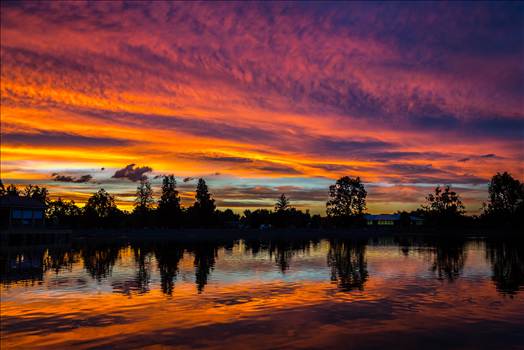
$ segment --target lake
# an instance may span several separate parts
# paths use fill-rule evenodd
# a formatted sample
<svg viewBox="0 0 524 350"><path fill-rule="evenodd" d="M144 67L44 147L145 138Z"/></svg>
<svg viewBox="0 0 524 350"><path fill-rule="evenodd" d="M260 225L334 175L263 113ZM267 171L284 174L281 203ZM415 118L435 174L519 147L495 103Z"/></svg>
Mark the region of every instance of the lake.
<svg viewBox="0 0 524 350"><path fill-rule="evenodd" d="M216 242L180 242L165 239L153 241L99 240L20 247L3 247L1 261L1 327L2 349L116 348L129 349L173 347L183 349L331 349L370 348L429 349L453 348L472 349L522 349L524 345L524 246L522 241L477 239L393 238L347 239L338 237L329 239L253 239Z"/></svg>

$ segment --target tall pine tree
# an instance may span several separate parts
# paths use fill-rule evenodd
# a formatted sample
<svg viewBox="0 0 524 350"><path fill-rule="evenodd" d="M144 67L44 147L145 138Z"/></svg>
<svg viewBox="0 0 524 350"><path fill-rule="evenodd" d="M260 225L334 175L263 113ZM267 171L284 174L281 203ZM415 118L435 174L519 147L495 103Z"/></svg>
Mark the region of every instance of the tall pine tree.
<svg viewBox="0 0 524 350"><path fill-rule="evenodd" d="M179 193L176 187L177 185L175 177L171 174L163 177L162 186L161 192L162 191L160 199L158 203L158 211L160 223L164 226L169 227L175 227L180 226L181 216L182 210L181 210Z"/></svg>

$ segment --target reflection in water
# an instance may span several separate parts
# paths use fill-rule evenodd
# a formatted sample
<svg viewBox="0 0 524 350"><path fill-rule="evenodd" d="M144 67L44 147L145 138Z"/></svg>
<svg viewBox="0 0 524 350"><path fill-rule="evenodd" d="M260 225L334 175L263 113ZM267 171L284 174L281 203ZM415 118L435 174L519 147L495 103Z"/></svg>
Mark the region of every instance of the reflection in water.
<svg viewBox="0 0 524 350"><path fill-rule="evenodd" d="M215 265L217 255L218 247L207 243L193 246L188 250L194 255L195 281L197 288L198 292L201 293L208 281L208 278Z"/></svg>
<svg viewBox="0 0 524 350"><path fill-rule="evenodd" d="M116 243L85 243L81 248L57 245L46 248L40 246L32 247L4 247L0 258L2 284L21 283L28 285L43 281L45 272L52 271L57 275L65 271L71 271L73 267L81 262L84 268L93 279L99 283L111 277L113 269L128 248L127 243ZM193 256L194 278L197 291L202 293L217 262L219 250L231 253L234 242L223 243L185 244L170 242L150 244L136 242L131 245L132 259L135 269L134 278L123 281L113 281L112 286L115 292L126 294L133 292L141 294L149 292L152 272L156 268L159 273L161 291L167 295L172 295L179 272L179 266L186 252ZM396 244L401 254L407 258L414 249L431 262L429 267L440 280L445 279L452 282L458 279L463 272L467 259L467 241L455 239L422 240L402 238L393 240L374 240L373 245L386 245ZM330 239L326 253L327 265L330 269L329 279L337 284L341 291L363 290L370 274L366 256L366 247L370 242L335 239ZM486 256L491 265L492 279L498 291L503 294L515 295L524 285L524 244L520 241L489 240L485 243ZM250 253L254 256L261 256L265 254L276 263L281 274L289 270L292 258L298 254L309 254L311 249L320 249L319 241L303 240L247 240L243 242L244 254Z"/></svg>
<svg viewBox="0 0 524 350"><path fill-rule="evenodd" d="M184 253L183 247L177 244L169 243L171 244L162 244L155 247L155 255L157 262L160 275L160 286L163 293L170 296L173 294L174 286L178 273L179 269L178 267L179 263L183 257Z"/></svg>
<svg viewBox="0 0 524 350"><path fill-rule="evenodd" d="M84 267L93 278L100 282L111 275L112 270L119 256L119 252L122 247L114 243L110 244L87 245L81 250L81 254L84 265Z"/></svg>
<svg viewBox="0 0 524 350"><path fill-rule="evenodd" d="M133 247L134 258L136 266L136 275L135 279L136 289L138 293L146 293L149 291L149 287L151 272L151 252L148 247Z"/></svg>
<svg viewBox="0 0 524 350"><path fill-rule="evenodd" d="M24 248L13 250L3 250L0 259L2 266L0 277L3 284L9 285L11 283L21 282L27 285L30 285L38 281L42 281L43 277L44 269L43 261L45 252L44 248L38 247L33 248Z"/></svg>
<svg viewBox="0 0 524 350"><path fill-rule="evenodd" d="M467 258L467 254L465 248L465 241L453 239L447 240L437 240L434 246L433 255L433 263L431 268L433 272L436 272L439 279L446 279L451 282L452 282L460 276L463 270Z"/></svg>
<svg viewBox="0 0 524 350"><path fill-rule="evenodd" d="M524 254L522 242L442 240L406 237L399 239L389 238L360 241L345 239L313 240L255 239L237 242L180 243L175 241L101 242L87 241L66 246L2 247L1 262L2 338L8 348L29 348L36 342L46 348L110 348L115 344L138 348L151 345L232 348L241 344L247 348L340 348L340 336L349 337L357 347L382 348L393 342L407 348L418 348L420 344L441 344L442 339L464 331L467 336L452 341L470 340L464 347L501 347L493 339L500 339L509 344L522 344L521 328L523 323ZM259 342L261 336L266 337L267 343ZM437 280L446 280L454 283L441 283ZM211 279L213 287L206 286Z"/></svg>
<svg viewBox="0 0 524 350"><path fill-rule="evenodd" d="M488 241L486 253L489 260L491 261L493 274L492 280L493 280L498 291L499 291L503 294L513 295L524 287L524 242L520 240L512 240L510 241Z"/></svg>
<svg viewBox="0 0 524 350"><path fill-rule="evenodd" d="M358 242L331 240L327 258L327 263L331 268L331 280L336 282L341 291L348 292L356 289L363 291L366 282L368 278L367 262L365 256L366 246L365 242Z"/></svg>
<svg viewBox="0 0 524 350"><path fill-rule="evenodd" d="M64 269L70 272L75 264L78 263L80 259L79 255L73 252L67 247L56 247L48 249L46 254L43 259L43 271L51 270L58 274Z"/></svg>
<svg viewBox="0 0 524 350"><path fill-rule="evenodd" d="M308 240L302 240L298 239L292 240L284 240L280 239L270 241L265 244L268 248L269 256L274 258L274 260L277 265L282 273L285 273L289 270L291 261L294 255L298 253L307 253L310 247L312 242Z"/></svg>

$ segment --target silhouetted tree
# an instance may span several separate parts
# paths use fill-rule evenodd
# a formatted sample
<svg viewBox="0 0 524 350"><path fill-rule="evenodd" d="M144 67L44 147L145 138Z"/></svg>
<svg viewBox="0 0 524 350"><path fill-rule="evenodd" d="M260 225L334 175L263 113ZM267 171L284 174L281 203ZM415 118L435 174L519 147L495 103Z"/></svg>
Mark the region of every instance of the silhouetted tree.
<svg viewBox="0 0 524 350"><path fill-rule="evenodd" d="M99 217L105 217L109 216L111 212L116 206L115 202L114 197L107 192L103 189L101 189L91 196L88 200L84 208L85 211L91 211L95 213Z"/></svg>
<svg viewBox="0 0 524 350"><path fill-rule="evenodd" d="M180 225L182 211L180 205L180 200L179 193L176 188L176 180L174 175L168 175L163 177L162 186L162 191L160 199L158 203L158 212L160 220L163 226L171 227L175 227Z"/></svg>
<svg viewBox="0 0 524 350"><path fill-rule="evenodd" d="M502 174L498 173L493 176L489 184L489 202L483 213L483 218L498 226L507 224L515 226L522 226L522 218L524 215L524 184L518 180L513 178L509 173L505 172Z"/></svg>
<svg viewBox="0 0 524 350"><path fill-rule="evenodd" d="M281 194L275 205L275 210L276 212L283 211L290 209L290 203L289 199L284 195L286 194Z"/></svg>
<svg viewBox="0 0 524 350"><path fill-rule="evenodd" d="M153 207L154 201L153 196L153 192L150 181L146 177L142 177L137 188L136 193L136 197L134 205L133 215L135 219L135 223L139 226L148 226L151 222L151 211Z"/></svg>
<svg viewBox="0 0 524 350"><path fill-rule="evenodd" d="M141 178L136 191L136 198L134 204L135 205L134 210L136 212L147 212L151 210L153 206L154 202L153 196L153 192L150 181L146 178Z"/></svg>
<svg viewBox="0 0 524 350"><path fill-rule="evenodd" d="M49 201L46 210L46 214L47 222L56 225L61 225L74 226L78 225L78 221L83 211L76 205L74 201L65 201L59 198L53 201Z"/></svg>
<svg viewBox="0 0 524 350"><path fill-rule="evenodd" d="M44 187L40 187L36 185L32 185L30 184L25 187L23 194L26 197L39 200L40 201L46 203L48 199L48 190Z"/></svg>
<svg viewBox="0 0 524 350"><path fill-rule="evenodd" d="M123 219L123 213L117 208L114 197L103 189L101 189L91 196L84 207L83 210L86 226L107 226L114 227L119 225Z"/></svg>
<svg viewBox="0 0 524 350"><path fill-rule="evenodd" d="M246 226L253 228L258 228L262 225L267 225L271 224L272 220L271 213L268 209L258 209L254 211L246 210L245 209L244 214L243 221Z"/></svg>
<svg viewBox="0 0 524 350"><path fill-rule="evenodd" d="M519 180L514 179L509 173L505 172L502 174L498 173L492 177L489 186L489 192L490 202L488 206L488 210L497 213L502 213L512 215L516 213L519 208L524 204L524 186Z"/></svg>
<svg viewBox="0 0 524 350"><path fill-rule="evenodd" d="M335 184L329 187L329 199L326 204L328 216L337 219L338 223L345 224L349 222L349 218L357 216L361 216L366 209L366 199L367 193L359 177L353 178L346 176L337 180Z"/></svg>
<svg viewBox="0 0 524 350"><path fill-rule="evenodd" d="M440 186L437 186L434 193L430 193L426 198L426 205L421 206L425 211L425 217L427 222L434 224L444 225L451 224L457 224L460 220L464 213L465 208L458 194L450 189L452 188L448 185L442 190Z"/></svg>
<svg viewBox="0 0 524 350"><path fill-rule="evenodd" d="M19 196L21 194L20 190L15 186L16 185L10 184L3 190L3 195L15 196Z"/></svg>
<svg viewBox="0 0 524 350"><path fill-rule="evenodd" d="M208 226L213 225L215 220L214 213L216 207L214 199L212 199L205 181L201 178L198 182L196 190L195 202L190 210L194 223L198 226Z"/></svg>
<svg viewBox="0 0 524 350"><path fill-rule="evenodd" d="M223 211L217 209L215 212L216 219L218 224L223 227L238 227L238 223L240 219L239 215L234 213L231 209L227 209Z"/></svg>

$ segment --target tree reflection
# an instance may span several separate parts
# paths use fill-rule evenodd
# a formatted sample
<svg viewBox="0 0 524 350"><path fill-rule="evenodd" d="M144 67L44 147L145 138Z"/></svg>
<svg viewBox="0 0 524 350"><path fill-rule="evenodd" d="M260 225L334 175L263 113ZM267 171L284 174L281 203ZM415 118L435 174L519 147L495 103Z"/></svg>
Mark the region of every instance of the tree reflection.
<svg viewBox="0 0 524 350"><path fill-rule="evenodd" d="M43 259L44 261L45 250L41 248L28 248L24 249L2 249L0 256L1 268L0 280L3 284L8 285L12 283L25 282L26 285L33 285L35 282L43 280L44 268Z"/></svg>
<svg viewBox="0 0 524 350"><path fill-rule="evenodd" d="M496 288L501 294L513 296L524 287L524 242L521 240L511 240L509 241L488 241L486 245L486 254L488 259L492 265L492 279Z"/></svg>
<svg viewBox="0 0 524 350"><path fill-rule="evenodd" d="M452 239L450 240L438 240L434 243L433 258L433 262L431 268L432 271L437 273L439 279L446 279L451 282L457 279L462 273L467 256L465 248L465 240L456 240Z"/></svg>
<svg viewBox="0 0 524 350"><path fill-rule="evenodd" d="M331 269L331 280L337 283L338 288L342 291L347 292L357 289L361 291L364 290L364 286L369 276L367 268L366 251L366 246L365 242L358 242L331 240L327 258L327 262Z"/></svg>
<svg viewBox="0 0 524 350"><path fill-rule="evenodd" d="M208 278L215 265L218 250L218 246L213 245L204 243L196 245L189 249L188 249L194 256L195 278L195 282L197 287L198 293L201 293L208 281Z"/></svg>
<svg viewBox="0 0 524 350"><path fill-rule="evenodd" d="M135 282L138 293L142 294L149 292L149 285L151 278L151 250L144 246L140 246L138 247L134 247L133 250L135 262L137 269L135 277Z"/></svg>
<svg viewBox="0 0 524 350"><path fill-rule="evenodd" d="M182 258L183 258L184 250L181 246L172 244L173 245L165 245L159 246L155 248L155 254L157 261L160 275L160 279L161 289L164 294L171 296L173 292L174 288L174 283L176 279L178 272L178 265Z"/></svg>
<svg viewBox="0 0 524 350"><path fill-rule="evenodd" d="M52 270L57 274L64 268L71 270L74 263L78 262L78 254L73 251L68 245L50 244L48 248L40 246L3 247L0 256L0 264L1 268L0 281L7 285L11 283L25 282L31 284L42 281L46 272Z"/></svg>
<svg viewBox="0 0 524 350"><path fill-rule="evenodd" d="M95 246L88 245L83 249L81 254L85 269L91 276L99 282L104 279L110 276L113 268L119 256L120 246L116 244L108 244Z"/></svg>
<svg viewBox="0 0 524 350"><path fill-rule="evenodd" d="M79 260L79 255L70 249L67 249L59 247L53 247L48 249L43 262L44 271L53 270L57 274L63 269L72 270L74 264L76 264Z"/></svg>
<svg viewBox="0 0 524 350"><path fill-rule="evenodd" d="M292 240L276 240L268 242L268 249L270 258L274 257L275 262L279 268L282 273L284 273L289 270L291 260L293 256L299 252L304 253L308 252L311 245L311 241L307 240L301 240L296 239Z"/></svg>

